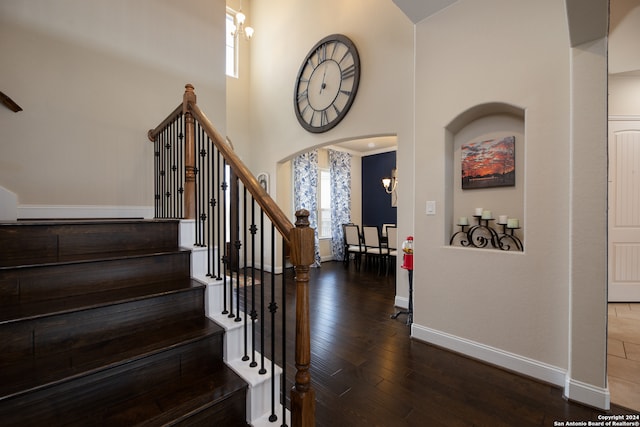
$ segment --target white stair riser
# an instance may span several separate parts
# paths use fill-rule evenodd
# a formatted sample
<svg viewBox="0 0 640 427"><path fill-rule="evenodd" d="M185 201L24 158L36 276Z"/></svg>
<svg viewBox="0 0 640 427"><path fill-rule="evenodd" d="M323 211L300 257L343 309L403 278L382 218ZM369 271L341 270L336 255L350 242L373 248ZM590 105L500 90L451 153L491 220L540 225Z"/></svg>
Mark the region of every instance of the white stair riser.
<svg viewBox="0 0 640 427"><path fill-rule="evenodd" d="M256 352L255 357L259 367L250 367L251 359L247 361L241 360L244 355L244 329L243 322L238 322L222 313L224 306L225 294L224 287L226 286L227 311L232 307L236 314L236 305L235 286L230 288L231 279L227 277L226 282L207 276L207 248L193 247L194 239L194 221L181 221L180 234L180 246L192 249L192 277L202 283L206 285L205 298L205 315L225 329L224 348L224 361L249 384L247 395L247 421L253 425L260 426L281 426L282 408L280 404L281 368L276 365L274 377L272 381L271 360L265 359L265 367L268 372L260 376L259 369L261 365L260 354ZM275 385L276 415L279 421L274 423L267 421L271 413L272 401L272 389ZM287 421L290 426L290 413L286 411ZM240 314L244 322L244 313Z"/></svg>
<svg viewBox="0 0 640 427"><path fill-rule="evenodd" d="M230 362L229 366L244 379L249 385L247 396L247 418L251 423L271 412L271 401L273 384L272 379L275 380L275 398L278 406L279 402L281 367L275 365L275 374L272 378L271 371L271 361L265 360L267 372L261 376L258 372L259 367L251 368L249 365L250 361L244 361L237 359Z"/></svg>

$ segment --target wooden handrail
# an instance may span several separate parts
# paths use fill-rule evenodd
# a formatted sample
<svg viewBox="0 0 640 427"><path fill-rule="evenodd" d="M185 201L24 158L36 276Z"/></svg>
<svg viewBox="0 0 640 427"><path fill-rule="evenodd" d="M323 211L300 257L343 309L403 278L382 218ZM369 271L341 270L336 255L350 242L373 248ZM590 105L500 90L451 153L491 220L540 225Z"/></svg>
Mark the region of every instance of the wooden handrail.
<svg viewBox="0 0 640 427"><path fill-rule="evenodd" d="M198 107L193 85L186 84L183 102L174 109L160 125L148 131L148 139L153 142L158 134L170 123L176 119L181 112L186 115L185 138L186 154L185 165L186 169L185 196L185 218L193 219L195 209L191 186L194 180L194 145L192 116L196 118L216 147L223 155L230 166L284 238L287 244L290 244L290 233L294 226L289 219L259 183L257 179L240 159L226 139L222 137L202 110Z"/></svg>
<svg viewBox="0 0 640 427"><path fill-rule="evenodd" d="M218 133L204 113L200 109L198 106L189 102L188 109L198 121L207 134L212 140L216 147L223 155L227 162L232 168L247 189L285 239L290 245L290 233L295 227L276 203L259 183L257 179L240 159L225 139Z"/></svg>
<svg viewBox="0 0 640 427"><path fill-rule="evenodd" d="M295 356L296 373L294 386L291 391L291 418L293 427L311 427L315 425L315 392L311 386L310 367L311 362L310 339L309 288L309 267L314 261L315 238L313 229L309 227L308 210L297 210L295 226L260 184L257 179L240 159L229 142L219 134L211 122L197 105L194 87L190 84L186 84L182 103L156 128L148 131L149 140L154 141L160 133L182 113L184 117L185 170L184 201L184 218L195 219L195 119L233 170L233 176L240 180L282 236L290 250L290 260L295 269L296 295L296 323Z"/></svg>
<svg viewBox="0 0 640 427"><path fill-rule="evenodd" d="M172 123L183 110L183 102L177 106L175 110L166 117L156 128L149 130L147 135L149 140L154 143L156 137L168 124Z"/></svg>

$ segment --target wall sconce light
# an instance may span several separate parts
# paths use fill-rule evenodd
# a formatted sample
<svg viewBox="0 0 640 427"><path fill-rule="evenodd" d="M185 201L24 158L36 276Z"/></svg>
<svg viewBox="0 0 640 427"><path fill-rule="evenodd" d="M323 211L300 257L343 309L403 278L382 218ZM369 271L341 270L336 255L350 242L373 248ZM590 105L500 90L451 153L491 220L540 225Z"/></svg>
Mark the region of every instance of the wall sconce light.
<svg viewBox="0 0 640 427"><path fill-rule="evenodd" d="M391 173L391 177L383 177L382 180L382 184L385 189L386 193L391 194L396 190L397 184L398 183L396 175L396 168L393 168Z"/></svg>

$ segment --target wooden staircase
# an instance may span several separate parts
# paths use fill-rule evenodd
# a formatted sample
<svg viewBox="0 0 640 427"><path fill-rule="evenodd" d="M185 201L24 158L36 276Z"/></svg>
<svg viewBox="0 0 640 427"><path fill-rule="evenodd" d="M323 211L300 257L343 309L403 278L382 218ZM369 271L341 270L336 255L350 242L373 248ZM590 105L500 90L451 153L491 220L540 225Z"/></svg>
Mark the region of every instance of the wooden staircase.
<svg viewBox="0 0 640 427"><path fill-rule="evenodd" d="M0 224L0 423L4 426L58 426L117 426L200 425L245 426L247 384L223 363L223 329L204 315L204 285L191 279L191 252L178 246L178 220L98 220L25 222Z"/></svg>

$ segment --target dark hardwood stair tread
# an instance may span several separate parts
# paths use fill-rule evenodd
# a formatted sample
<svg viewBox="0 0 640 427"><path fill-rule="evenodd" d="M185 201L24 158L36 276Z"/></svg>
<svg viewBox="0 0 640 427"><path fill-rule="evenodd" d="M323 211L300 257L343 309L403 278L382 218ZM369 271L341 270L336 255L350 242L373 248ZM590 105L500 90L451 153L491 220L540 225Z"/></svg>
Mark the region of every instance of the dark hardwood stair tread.
<svg viewBox="0 0 640 427"><path fill-rule="evenodd" d="M216 376L202 376L198 378L194 378L190 381L185 381L171 390L165 390L153 397L165 410L156 416L135 424L140 427L163 425L178 420L185 415L190 414L206 406L221 402L237 392L246 390L248 386L236 373L224 365L226 369L220 369ZM246 401L243 393L240 398ZM243 421L242 425L247 425Z"/></svg>
<svg viewBox="0 0 640 427"><path fill-rule="evenodd" d="M0 224L0 334L3 350L0 354L0 422L1 426L51 425L86 426L164 426L206 425L246 426L246 396L248 384L223 362L224 329L206 317L204 309L205 285L190 277L191 250L179 247L179 222L175 220L87 220L41 221Z"/></svg>
<svg viewBox="0 0 640 427"><path fill-rule="evenodd" d="M243 401L243 409L236 416L243 420L246 383L222 362L212 360L200 369L177 378L169 376L158 381L157 385L148 388L122 385L110 378L95 384L39 400L31 401L24 405L20 414L9 410L6 415L0 410L4 426L44 425L87 426L147 426L170 425L195 413L199 410L227 400L230 396L235 395Z"/></svg>
<svg viewBox="0 0 640 427"><path fill-rule="evenodd" d="M23 360L0 366L2 380L0 384L0 401L24 393L51 386L105 369L124 364L203 339L210 339L214 336L224 334L223 329L207 318L203 317L169 324L159 324L152 328L124 336L116 336L103 342L40 357L33 360Z"/></svg>
<svg viewBox="0 0 640 427"><path fill-rule="evenodd" d="M179 252L189 252L189 249L181 248L177 247L155 248L123 251L95 252L79 254L61 255L55 255L48 257L39 256L33 258L29 257L25 257L18 259L0 259L0 271L4 270L29 268L49 266L75 264L106 261L130 258L139 258Z"/></svg>
<svg viewBox="0 0 640 427"><path fill-rule="evenodd" d="M188 289L205 287L201 283L190 278L186 278L182 280L169 280L157 282L151 282L144 285L135 286L60 298L39 300L20 303L9 301L5 304L0 305L0 325L11 322L34 319L40 317L49 316L101 307L117 303L121 303L183 291Z"/></svg>

